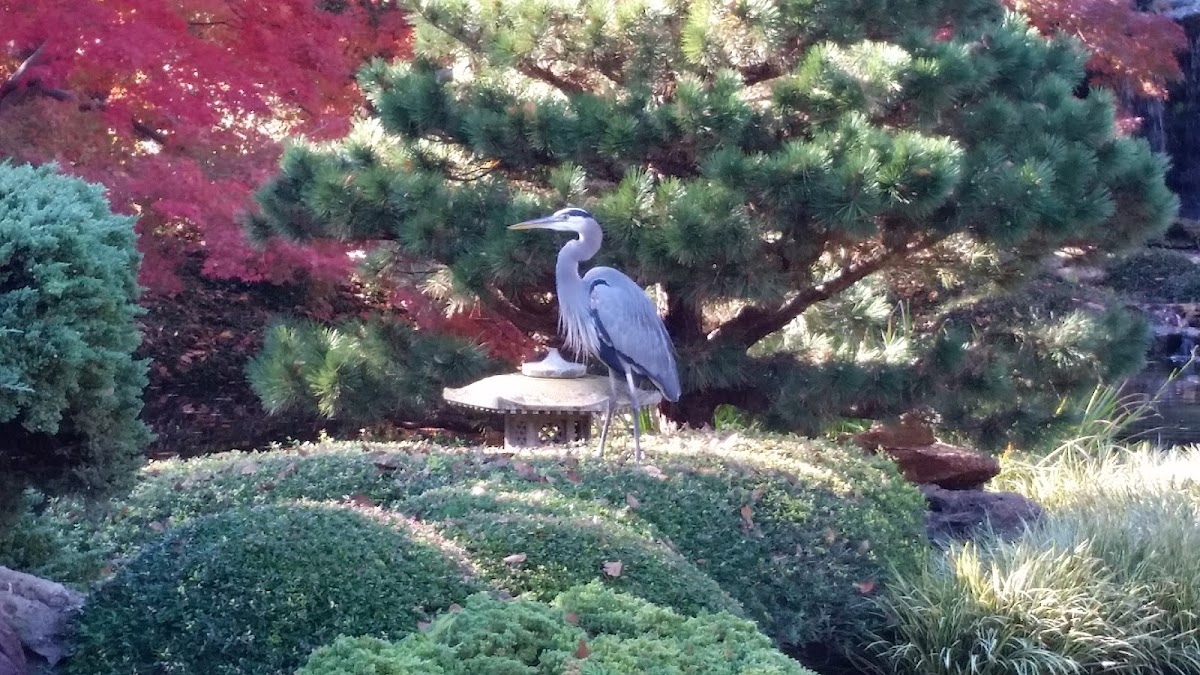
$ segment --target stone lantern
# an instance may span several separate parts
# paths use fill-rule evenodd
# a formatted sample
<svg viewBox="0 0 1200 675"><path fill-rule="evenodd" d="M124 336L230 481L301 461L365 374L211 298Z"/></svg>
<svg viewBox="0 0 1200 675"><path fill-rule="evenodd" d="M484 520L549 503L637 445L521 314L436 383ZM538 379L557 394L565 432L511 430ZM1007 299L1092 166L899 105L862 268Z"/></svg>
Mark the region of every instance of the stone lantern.
<svg viewBox="0 0 1200 675"><path fill-rule="evenodd" d="M608 377L587 375L585 365L565 360L556 349L551 349L543 361L523 363L519 372L493 376L459 388L447 388L442 392L446 402L463 407L503 414L505 423L505 448L522 448L590 440L593 415L604 412L610 394ZM643 407L655 405L662 399L659 391L639 390L639 405ZM627 387L620 381L618 409L629 408Z"/></svg>

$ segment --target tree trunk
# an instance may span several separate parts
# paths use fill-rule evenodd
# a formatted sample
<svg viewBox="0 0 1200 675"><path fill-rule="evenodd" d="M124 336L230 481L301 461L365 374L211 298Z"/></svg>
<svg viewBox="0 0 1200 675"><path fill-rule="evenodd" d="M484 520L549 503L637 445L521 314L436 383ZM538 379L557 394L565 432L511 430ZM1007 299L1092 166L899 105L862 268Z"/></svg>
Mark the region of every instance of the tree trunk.
<svg viewBox="0 0 1200 675"><path fill-rule="evenodd" d="M729 404L750 412L763 412L766 408L767 400L763 392L747 389L714 388L687 392L678 403L663 403L663 415L679 425L694 428L713 427L716 408L724 404Z"/></svg>

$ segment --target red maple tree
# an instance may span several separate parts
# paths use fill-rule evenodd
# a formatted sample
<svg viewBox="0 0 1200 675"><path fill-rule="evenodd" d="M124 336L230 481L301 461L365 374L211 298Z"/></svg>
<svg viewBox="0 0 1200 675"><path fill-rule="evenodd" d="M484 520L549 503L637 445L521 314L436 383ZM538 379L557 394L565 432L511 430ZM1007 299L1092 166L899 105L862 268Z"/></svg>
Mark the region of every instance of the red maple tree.
<svg viewBox="0 0 1200 675"><path fill-rule="evenodd" d="M4 41L0 42L0 156L36 163L55 160L65 170L106 186L115 209L137 214L143 262L142 283L152 291L171 292L182 290L176 271L186 255L199 252L204 258L204 273L213 277L283 282L305 273L342 275L349 266L343 251L330 247L302 248L276 242L261 250L247 244L238 221L257 185L275 170L282 137L293 132L318 138L342 136L359 100L353 74L370 56L395 57L407 51L409 30L402 14L388 0L278 0L268 3L246 0L0 0L0 25L4 26Z"/></svg>
<svg viewBox="0 0 1200 675"><path fill-rule="evenodd" d="M1141 11L1136 0L1005 0L1010 7L1029 17L1032 24L1044 34L1062 33L1076 37L1092 55L1087 65L1093 84L1110 88L1120 93L1135 96L1165 99L1169 83L1179 79L1182 75L1176 53L1187 47L1188 42L1184 30L1169 16L1158 11Z"/></svg>

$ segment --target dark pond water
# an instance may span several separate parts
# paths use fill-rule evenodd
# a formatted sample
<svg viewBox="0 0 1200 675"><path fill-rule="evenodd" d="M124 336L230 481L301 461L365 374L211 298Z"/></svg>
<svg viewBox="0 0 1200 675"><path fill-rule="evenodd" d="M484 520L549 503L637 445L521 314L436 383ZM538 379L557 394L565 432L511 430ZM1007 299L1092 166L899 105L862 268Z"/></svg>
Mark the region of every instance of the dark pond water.
<svg viewBox="0 0 1200 675"><path fill-rule="evenodd" d="M1200 365L1193 361L1189 364L1176 364L1167 362L1152 363L1144 371L1128 381L1123 389L1123 394L1154 399L1155 414L1133 426L1129 431L1132 437L1151 441L1166 446L1200 444ZM1182 371L1172 376L1182 366Z"/></svg>

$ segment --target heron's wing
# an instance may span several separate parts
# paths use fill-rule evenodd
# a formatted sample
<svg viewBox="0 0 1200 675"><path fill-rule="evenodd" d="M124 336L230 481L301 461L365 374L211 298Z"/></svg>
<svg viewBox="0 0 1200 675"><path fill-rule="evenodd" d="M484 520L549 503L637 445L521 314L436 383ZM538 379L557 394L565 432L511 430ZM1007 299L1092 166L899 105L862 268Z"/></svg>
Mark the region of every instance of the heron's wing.
<svg viewBox="0 0 1200 675"><path fill-rule="evenodd" d="M595 322L602 347L610 347L620 359L628 363L635 372L648 378L668 400L677 401L680 395L680 387L672 343L656 308L644 291L626 275L612 268L599 267L591 269L583 278L589 293L592 317Z"/></svg>

